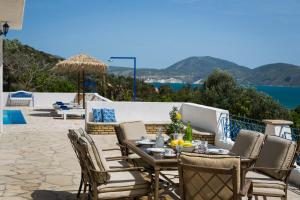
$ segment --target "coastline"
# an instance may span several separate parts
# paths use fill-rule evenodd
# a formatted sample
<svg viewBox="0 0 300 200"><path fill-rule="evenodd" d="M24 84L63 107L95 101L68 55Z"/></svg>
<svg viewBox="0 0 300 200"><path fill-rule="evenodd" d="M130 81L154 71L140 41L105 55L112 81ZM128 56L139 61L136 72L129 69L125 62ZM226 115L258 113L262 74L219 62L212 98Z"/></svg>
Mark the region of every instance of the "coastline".
<svg viewBox="0 0 300 200"><path fill-rule="evenodd" d="M282 105L287 108L290 109L294 109L298 106L300 105L300 86L280 86L260 85L241 85L245 87L255 88L257 91L262 92L270 96L277 101ZM175 91L179 90L186 85L190 85L194 88L195 88L200 86L204 84L198 84L178 83L164 83L154 82L148 84L152 84L155 88L159 88L162 86L169 86Z"/></svg>

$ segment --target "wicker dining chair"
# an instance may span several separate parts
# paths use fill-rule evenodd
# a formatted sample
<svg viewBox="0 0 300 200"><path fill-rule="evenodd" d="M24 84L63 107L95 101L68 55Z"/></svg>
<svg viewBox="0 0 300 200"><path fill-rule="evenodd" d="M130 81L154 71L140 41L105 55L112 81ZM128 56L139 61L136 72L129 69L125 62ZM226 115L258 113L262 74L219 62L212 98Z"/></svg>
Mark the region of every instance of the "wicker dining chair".
<svg viewBox="0 0 300 200"><path fill-rule="evenodd" d="M231 156L209 155L197 154L183 153L180 155L179 166L180 190L180 194L181 200L234 200L241 199L241 195L239 194L240 188L240 158Z"/></svg>
<svg viewBox="0 0 300 200"><path fill-rule="evenodd" d="M300 151L300 147L299 142L300 141L296 142L276 136L267 135L263 146L254 167L250 168L251 171L248 172L246 176L247 179L251 180L252 184L248 193L248 197L250 200L253 196L274 197L279 197L282 199L287 199L287 192L288 186L287 181L290 175L291 171L294 167L295 160L299 155Z"/></svg>
<svg viewBox="0 0 300 200"><path fill-rule="evenodd" d="M258 156L264 141L265 135L259 132L254 131L250 130L241 129L239 133L231 150L231 152L238 156L245 158L251 159L253 160L257 159Z"/></svg>
<svg viewBox="0 0 300 200"><path fill-rule="evenodd" d="M120 125L118 129L117 130L117 136L119 144L118 144L121 148L123 153L122 154L123 156L127 156L129 158L128 162L129 161L133 164L138 167L142 167L149 171L153 170L152 169L151 166L144 162L139 155L136 154L129 150L126 145L123 141L126 140L140 140L142 137L147 138L149 137L146 130L145 124L141 121L134 121L130 122L126 122L120 123Z"/></svg>
<svg viewBox="0 0 300 200"><path fill-rule="evenodd" d="M149 182L145 179L143 175L140 171L141 168L133 167L135 168L128 168L110 169L106 160L103 156L103 152L95 146L90 138L80 137L78 141L73 145L79 153L80 158L84 163L84 170L88 176L89 188L89 198L94 200L99 199L109 199L130 198L134 198L144 196L149 196L150 192L150 186Z"/></svg>
<svg viewBox="0 0 300 200"><path fill-rule="evenodd" d="M83 161L81 156L76 147L77 144L75 143L78 143L80 137L84 136L82 131L80 130L69 130L69 132L68 136L74 151L77 157L78 161L80 165L81 171L81 178L79 188L77 194L77 200L80 196L81 191L83 185L84 187L83 193L86 193L88 185L88 175L86 171L84 170L85 166L84 161Z"/></svg>
<svg viewBox="0 0 300 200"><path fill-rule="evenodd" d="M128 156L131 153L126 146L123 141L126 140L138 140L142 138L143 137L147 138L147 133L145 125L142 121L133 121L131 122L126 122L120 123L120 124L117 131L117 137L119 145L123 148L124 156Z"/></svg>

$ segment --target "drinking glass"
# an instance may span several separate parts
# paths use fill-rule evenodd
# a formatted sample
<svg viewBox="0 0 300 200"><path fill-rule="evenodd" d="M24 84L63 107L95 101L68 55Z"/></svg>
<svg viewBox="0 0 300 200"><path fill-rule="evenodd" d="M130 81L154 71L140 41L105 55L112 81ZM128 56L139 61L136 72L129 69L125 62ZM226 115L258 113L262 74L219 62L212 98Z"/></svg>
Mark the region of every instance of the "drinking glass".
<svg viewBox="0 0 300 200"><path fill-rule="evenodd" d="M208 143L207 141L202 141L203 150L206 151L207 151Z"/></svg>

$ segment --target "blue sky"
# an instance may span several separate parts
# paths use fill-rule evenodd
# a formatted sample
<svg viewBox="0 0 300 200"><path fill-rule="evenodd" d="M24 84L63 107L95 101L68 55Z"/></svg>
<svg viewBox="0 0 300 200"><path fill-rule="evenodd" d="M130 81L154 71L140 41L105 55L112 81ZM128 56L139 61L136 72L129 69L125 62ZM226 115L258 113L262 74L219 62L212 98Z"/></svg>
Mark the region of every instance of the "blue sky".
<svg viewBox="0 0 300 200"><path fill-rule="evenodd" d="M226 59L251 68L274 62L285 62L300 65L300 1L295 0L167 0L48 0L27 0L26 4L23 31L9 31L8 38L18 38L24 43L43 51L62 56L67 57L80 53L86 53L106 62L110 56L136 56L138 60L138 67L149 67L162 68L167 67L177 61L190 56L212 56ZM132 63L125 61L117 61L113 65L128 66Z"/></svg>

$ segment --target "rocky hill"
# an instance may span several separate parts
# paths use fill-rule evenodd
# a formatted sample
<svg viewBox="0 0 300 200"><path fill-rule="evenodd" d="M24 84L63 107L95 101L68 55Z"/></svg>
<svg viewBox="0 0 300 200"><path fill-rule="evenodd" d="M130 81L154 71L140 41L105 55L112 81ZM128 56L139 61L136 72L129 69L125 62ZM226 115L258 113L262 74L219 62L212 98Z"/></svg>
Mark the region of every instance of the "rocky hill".
<svg viewBox="0 0 300 200"><path fill-rule="evenodd" d="M137 68L137 76L146 80L152 81L164 81L168 79L175 79L184 82L193 83L197 82L198 83L202 81L216 69L221 69L226 71L233 75L241 84L264 85L291 86L300 86L300 67L295 65L284 63L277 63L265 65L252 69L229 61L209 56L200 56L198 57L194 56L182 60L164 69ZM122 67L110 67L109 72L118 75L129 76L133 76L133 72L132 68Z"/></svg>

